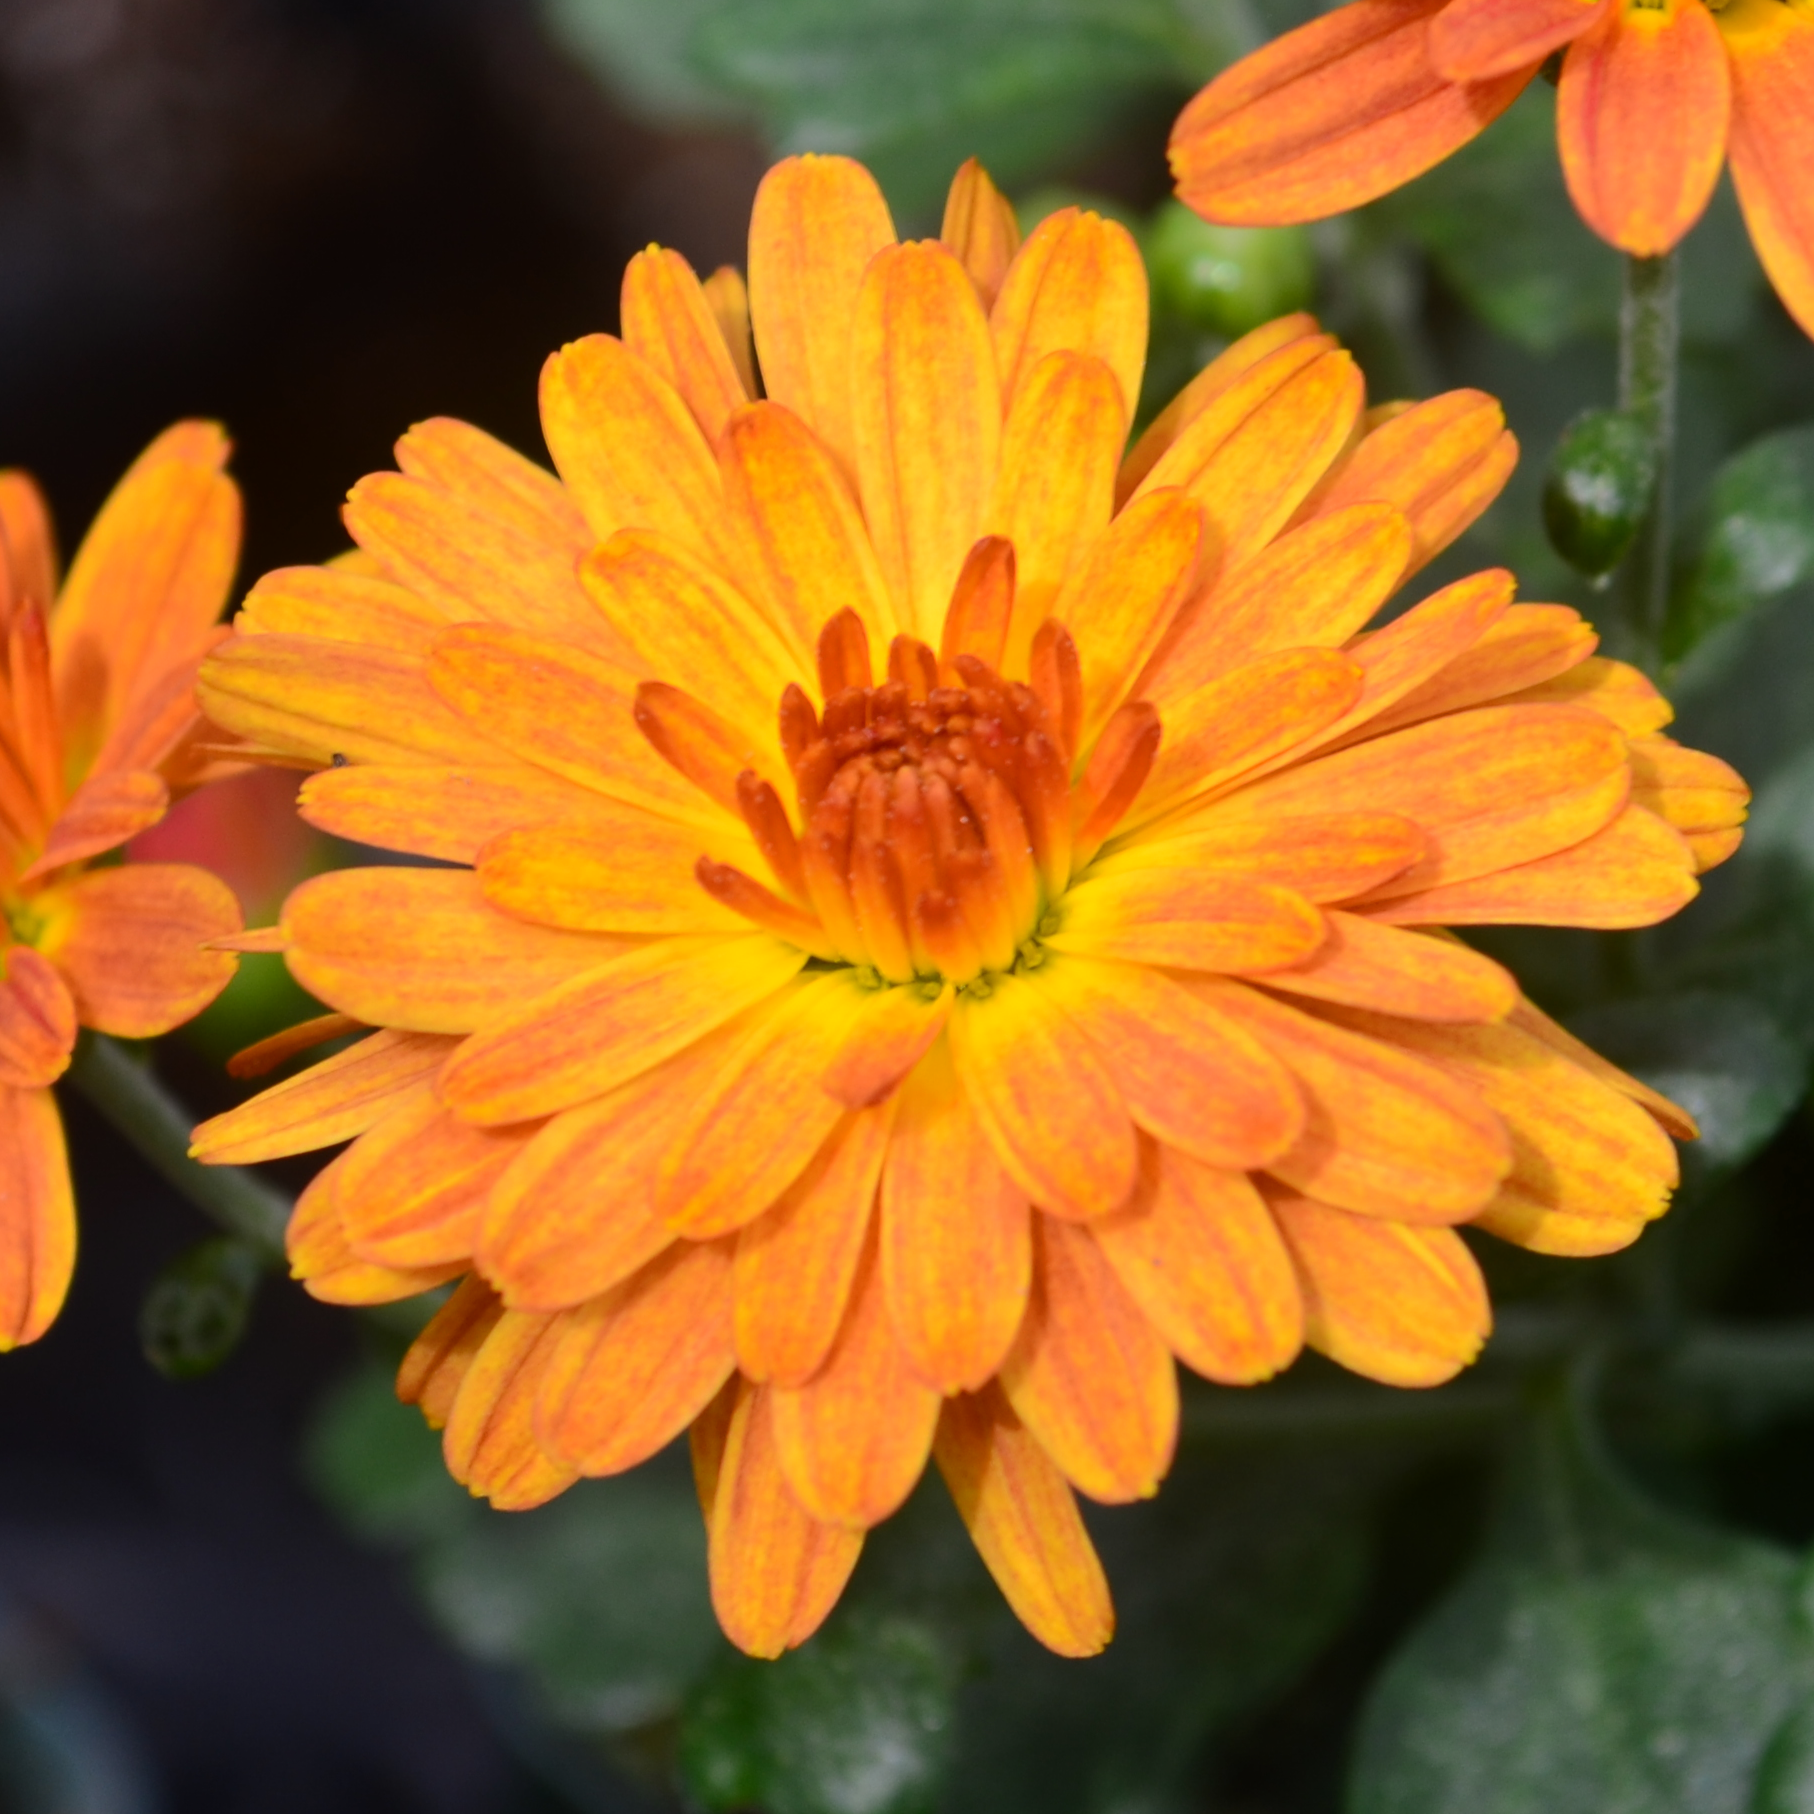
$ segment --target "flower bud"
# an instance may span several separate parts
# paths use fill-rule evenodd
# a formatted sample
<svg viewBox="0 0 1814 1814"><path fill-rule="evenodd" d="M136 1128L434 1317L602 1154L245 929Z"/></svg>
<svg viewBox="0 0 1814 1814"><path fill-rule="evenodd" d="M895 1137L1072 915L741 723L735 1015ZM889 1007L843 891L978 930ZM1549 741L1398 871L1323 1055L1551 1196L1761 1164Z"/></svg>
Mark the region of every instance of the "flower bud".
<svg viewBox="0 0 1814 1814"><path fill-rule="evenodd" d="M1616 410L1592 410L1579 415L1565 431L1551 459L1543 497L1544 520L1551 542L1564 559L1583 573L1596 578L1609 574L1624 559L1646 515L1657 479L1657 457L1653 437L1633 415Z"/></svg>
<svg viewBox="0 0 1814 1814"><path fill-rule="evenodd" d="M1233 339L1274 318L1308 306L1314 294L1315 267L1308 233L1298 226L1249 228L1208 223L1177 201L1167 201L1152 215L1145 237L1145 254L1157 303L1194 326Z"/></svg>
<svg viewBox="0 0 1814 1814"><path fill-rule="evenodd" d="M155 1279L140 1309L139 1330L142 1349L151 1365L170 1379L193 1379L212 1371L234 1351L243 1336L263 1261L249 1245L231 1236L222 1236L203 1241L174 1260Z"/></svg>

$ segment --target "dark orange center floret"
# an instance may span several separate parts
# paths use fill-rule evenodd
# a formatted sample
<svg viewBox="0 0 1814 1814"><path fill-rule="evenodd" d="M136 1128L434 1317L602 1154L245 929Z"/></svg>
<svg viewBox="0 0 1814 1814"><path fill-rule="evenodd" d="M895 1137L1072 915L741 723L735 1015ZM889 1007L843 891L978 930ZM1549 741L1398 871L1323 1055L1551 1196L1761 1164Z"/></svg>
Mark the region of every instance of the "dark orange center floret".
<svg viewBox="0 0 1814 1814"><path fill-rule="evenodd" d="M1030 683L1008 682L986 660L964 652L941 659L925 644L902 635L890 647L887 680L873 684L867 637L848 611L827 625L818 647L823 713L798 686L788 688L780 707L781 742L796 785L797 815L790 820L770 786L748 771L739 779L738 803L793 908L724 864L701 862L700 880L717 899L832 958L870 967L889 982L940 977L960 985L1023 960L1043 918L1138 790L1157 747L1158 721L1149 706L1123 709L1075 789L1071 780L1081 700L1075 651L1062 627L1048 622L1033 642Z"/></svg>

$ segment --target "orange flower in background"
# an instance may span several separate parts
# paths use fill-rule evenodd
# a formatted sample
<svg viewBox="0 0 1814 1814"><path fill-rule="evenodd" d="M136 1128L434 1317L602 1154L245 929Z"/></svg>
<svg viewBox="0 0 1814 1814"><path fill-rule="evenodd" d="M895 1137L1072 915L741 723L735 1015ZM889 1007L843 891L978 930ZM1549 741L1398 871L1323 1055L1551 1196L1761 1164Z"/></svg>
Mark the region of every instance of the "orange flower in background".
<svg viewBox="0 0 1814 1814"><path fill-rule="evenodd" d="M1369 202L1423 173L1477 135L1514 101L1551 54L1564 49L1558 97L1559 144L1570 195L1590 228L1627 253L1650 257L1670 250L1701 217L1727 157L1755 248L1785 305L1804 330L1814 334L1814 4L1807 0L1355 0L1272 42L1218 76L1187 106L1173 130L1171 160L1181 199L1211 221L1278 225L1321 218Z"/></svg>
<svg viewBox="0 0 1814 1814"><path fill-rule="evenodd" d="M62 1127L51 1086L69 1065L79 1026L136 1039L164 1033L201 1011L232 978L233 957L201 946L240 927L238 903L218 879L196 867L143 863L90 866L162 818L173 796L207 778L213 761L199 742L195 665L214 640L238 556L239 494L224 470L229 445L214 424L182 423L164 433L135 463L102 508L59 590L51 524L36 485L17 471L0 474L0 956L0 1350L37 1340L59 1313L73 1269L77 1231Z"/></svg>
<svg viewBox="0 0 1814 1814"><path fill-rule="evenodd" d="M1112 1631L1109 1593L1072 1495L1122 1503L1156 1491L1177 1435L1175 1359L1225 1384L1267 1379L1309 1344L1376 1380L1433 1385L1479 1352L1490 1308L1462 1223L1555 1254L1618 1249L1665 1207L1687 1118L1544 1020L1500 967L1436 928L1493 921L1632 927L1672 914L1737 842L1746 793L1729 768L1661 737L1669 706L1567 607L1515 604L1503 571L1463 579L1369 633L1384 601L1487 507L1516 457L1497 404L1473 391L1367 413L1354 361L1304 315L1259 329L1217 361L1124 453L1147 340L1145 272L1122 227L1067 208L1027 239L975 165L959 174L942 242L899 244L874 181L849 160L803 157L771 170L754 204L748 291L653 248L625 276L622 337L588 336L548 360L540 402L559 481L467 425L425 422L350 497L348 562L266 575L201 680L207 710L272 755L336 765L305 783L302 810L320 828L461 866L342 871L298 888L263 943L370 1037L196 1131L198 1157L251 1162L352 1139L299 1202L289 1241L295 1272L325 1300L375 1303L464 1279L405 1360L398 1389L444 1428L449 1468L496 1505L518 1508L646 1459L690 1426L720 1621L762 1656L803 1641L834 1603L864 1540L935 1459L985 1560L1021 1618L1054 1650L1091 1654ZM767 395L751 400L750 324Z"/></svg>

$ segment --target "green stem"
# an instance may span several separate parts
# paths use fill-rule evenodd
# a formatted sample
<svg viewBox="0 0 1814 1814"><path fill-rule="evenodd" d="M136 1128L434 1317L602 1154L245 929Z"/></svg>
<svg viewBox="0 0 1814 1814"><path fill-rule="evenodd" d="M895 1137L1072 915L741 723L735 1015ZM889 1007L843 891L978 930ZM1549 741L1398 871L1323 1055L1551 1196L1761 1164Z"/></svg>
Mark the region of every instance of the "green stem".
<svg viewBox="0 0 1814 1814"><path fill-rule="evenodd" d="M271 1265L283 1261L284 1233L293 1204L283 1195L241 1168L202 1166L188 1156L192 1118L165 1090L152 1069L115 1040L90 1033L82 1038L65 1080L77 1089L166 1181L232 1235L244 1241Z"/></svg>
<svg viewBox="0 0 1814 1814"><path fill-rule="evenodd" d="M1661 666L1661 642L1670 578L1672 464L1676 424L1676 400L1679 335L1679 270L1676 252L1653 258L1626 258L1620 326L1619 407L1637 419L1649 433L1656 453L1656 475L1647 516L1626 567L1626 641L1637 662L1655 677Z"/></svg>

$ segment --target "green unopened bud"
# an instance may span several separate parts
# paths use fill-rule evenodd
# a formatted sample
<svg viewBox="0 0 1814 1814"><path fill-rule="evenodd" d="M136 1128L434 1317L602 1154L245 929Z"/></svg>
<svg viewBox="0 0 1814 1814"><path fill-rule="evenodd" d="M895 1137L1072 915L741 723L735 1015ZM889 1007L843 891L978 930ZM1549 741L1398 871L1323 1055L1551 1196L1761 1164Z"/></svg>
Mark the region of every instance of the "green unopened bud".
<svg viewBox="0 0 1814 1814"><path fill-rule="evenodd" d="M1315 294L1315 265L1309 236L1302 227L1239 227L1207 223L1179 201L1167 201L1152 215L1145 237L1145 254L1157 304L1196 327L1232 339L1276 317L1309 306Z"/></svg>
<svg viewBox="0 0 1814 1814"><path fill-rule="evenodd" d="M234 1351L244 1333L263 1261L254 1249L235 1237L223 1236L203 1241L174 1260L154 1279L141 1307L139 1323L141 1344L149 1363L172 1379L192 1379L212 1371Z"/></svg>
<svg viewBox="0 0 1814 1814"><path fill-rule="evenodd" d="M1563 434L1552 457L1543 497L1544 521L1554 547L1575 569L1596 578L1609 574L1626 555L1647 514L1657 477L1657 450L1652 436L1636 418L1618 410L1593 410L1578 416Z"/></svg>

